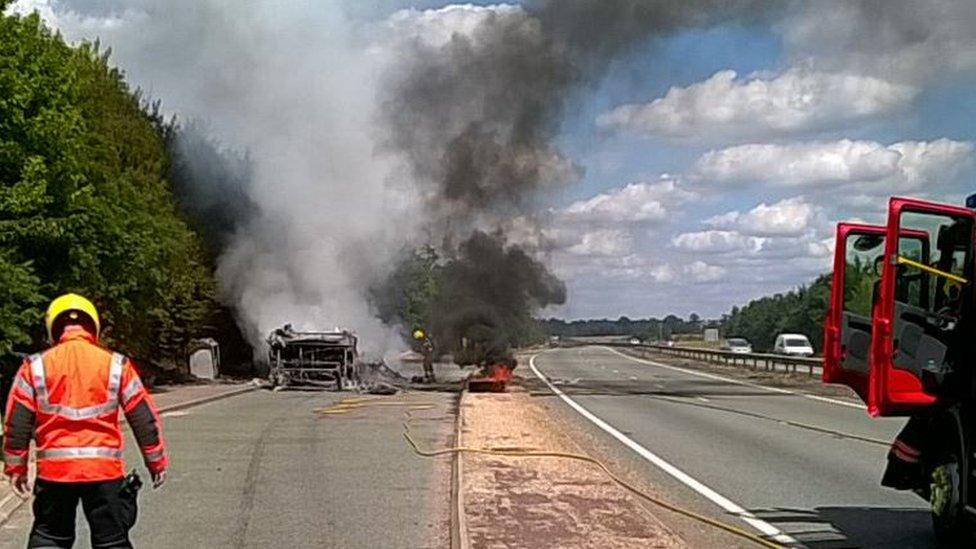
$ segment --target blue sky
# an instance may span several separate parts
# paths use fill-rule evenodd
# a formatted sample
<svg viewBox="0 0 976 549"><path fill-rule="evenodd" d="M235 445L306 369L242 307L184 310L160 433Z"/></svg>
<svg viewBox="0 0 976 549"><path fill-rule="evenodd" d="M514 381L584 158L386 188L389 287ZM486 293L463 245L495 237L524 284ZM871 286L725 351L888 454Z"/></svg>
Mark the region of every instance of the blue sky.
<svg viewBox="0 0 976 549"><path fill-rule="evenodd" d="M656 39L612 62L601 81L569 107L555 143L565 157L585 169L582 179L539 196L540 212L519 221L545 234L540 254L568 284L570 302L550 313L573 318L690 314L717 316L756 297L793 288L830 269L833 224L842 219L881 220L888 195L897 194L956 201L975 188L974 158L976 132L976 3L933 0L926 11L898 9L902 0L894 0L875 12L870 2L825 1L790 4L778 19L750 26L720 25ZM183 20L148 0L18 0L12 10L38 10L70 39L102 38L131 79L183 115L205 117L234 144L247 147L263 141L267 128L251 126L256 117L239 113L265 107L273 118L280 105L307 100L283 84L267 103L249 92L269 81L222 68L234 64L234 38L251 50L250 34L265 27L298 35L312 22L319 26L307 43L358 61L324 86L340 85L338 104L358 104L377 81L357 67L384 58L384 32L467 33L468 25L504 8L485 2L455 7L442 1L348 1L338 13L326 3L260 4L264 8L236 12L218 0L187 3L194 20ZM172 41L173 34L200 19L207 23L203 46ZM288 40L249 61L278 74ZM202 99L231 89L247 91L216 105ZM367 176L381 193L384 179L379 162ZM181 63L158 63L159 51L176 52ZM328 125L320 125L326 150L335 139ZM368 53L362 58L346 51L346 39ZM378 41L363 49L361 30ZM393 25L399 9L417 10ZM286 85L292 73L279 71Z"/></svg>

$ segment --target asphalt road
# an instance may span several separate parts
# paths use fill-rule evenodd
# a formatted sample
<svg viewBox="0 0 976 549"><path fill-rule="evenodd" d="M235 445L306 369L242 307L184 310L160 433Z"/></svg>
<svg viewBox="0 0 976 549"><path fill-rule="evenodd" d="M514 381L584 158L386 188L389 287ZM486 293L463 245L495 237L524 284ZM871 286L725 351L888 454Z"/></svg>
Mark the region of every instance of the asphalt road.
<svg viewBox="0 0 976 549"><path fill-rule="evenodd" d="M169 482L157 492L147 488L140 494L140 517L132 538L139 548L212 547L342 547L437 548L449 546L451 458L429 459L417 457L402 439L403 406L371 407L340 416L318 416L312 410L355 395L318 391L271 391L262 390L163 416L172 462ZM429 447L449 446L453 433L456 394L431 392L384 398L384 402L423 401L435 407L416 413L410 428L420 444ZM24 547L31 514L24 509L0 531L0 548ZM78 547L89 547L79 508ZM141 464L130 438L126 458L130 466Z"/></svg>
<svg viewBox="0 0 976 549"><path fill-rule="evenodd" d="M879 484L887 450L884 443L891 440L905 421L901 419L872 419L861 409L809 397L726 381L709 375L698 375L628 357L604 347L554 349L535 356L534 366L579 407L657 457L705 488L697 491L640 455L640 448L626 446L564 402L554 402L563 408L562 416L587 428L622 460L630 460L632 470L673 498L693 508L756 530L731 515L701 492L710 492L751 513L760 521L808 547L935 547L926 504L916 496L882 488Z"/></svg>

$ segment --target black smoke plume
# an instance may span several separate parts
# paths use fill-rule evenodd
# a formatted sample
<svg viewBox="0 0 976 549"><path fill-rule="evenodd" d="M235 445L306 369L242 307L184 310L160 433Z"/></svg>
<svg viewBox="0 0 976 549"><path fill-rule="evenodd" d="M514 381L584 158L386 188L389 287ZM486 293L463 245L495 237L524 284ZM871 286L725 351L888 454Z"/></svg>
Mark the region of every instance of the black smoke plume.
<svg viewBox="0 0 976 549"><path fill-rule="evenodd" d="M401 44L381 98L380 119L387 132L382 146L403 156L421 195L429 218L429 233L449 259L443 275L443 292L430 321L447 346L474 335L492 349L511 344L510 325L521 326L537 308L565 301L565 287L525 250L507 242L501 228L515 216L531 215L540 194L578 179L581 168L564 156L553 143L565 113L577 95L594 85L614 60L638 46L681 29L731 21L748 22L764 16L777 3L721 0L658 1L646 0L536 0L519 7L459 8L475 19L475 25L444 40L434 40L422 28Z"/></svg>
<svg viewBox="0 0 976 549"><path fill-rule="evenodd" d="M528 342L532 327L532 313L547 306L561 304L566 300L566 286L541 264L515 245L506 247L503 236L477 231L459 247L455 258L444 265L439 293L432 309L432 331L440 341L454 343L455 361L459 363L496 363L509 358L511 347Z"/></svg>

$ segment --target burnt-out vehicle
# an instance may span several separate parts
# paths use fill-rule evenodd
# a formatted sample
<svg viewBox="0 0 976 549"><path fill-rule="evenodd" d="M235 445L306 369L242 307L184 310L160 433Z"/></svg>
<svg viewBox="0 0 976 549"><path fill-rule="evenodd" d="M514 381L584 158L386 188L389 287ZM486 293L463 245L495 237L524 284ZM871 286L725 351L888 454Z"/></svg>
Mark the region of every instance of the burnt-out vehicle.
<svg viewBox="0 0 976 549"><path fill-rule="evenodd" d="M269 379L273 387L301 384L319 385L332 383L336 390L340 390L358 381L358 362L357 337L349 331L339 330L329 332L295 331L290 324L275 330L267 337L270 369Z"/></svg>

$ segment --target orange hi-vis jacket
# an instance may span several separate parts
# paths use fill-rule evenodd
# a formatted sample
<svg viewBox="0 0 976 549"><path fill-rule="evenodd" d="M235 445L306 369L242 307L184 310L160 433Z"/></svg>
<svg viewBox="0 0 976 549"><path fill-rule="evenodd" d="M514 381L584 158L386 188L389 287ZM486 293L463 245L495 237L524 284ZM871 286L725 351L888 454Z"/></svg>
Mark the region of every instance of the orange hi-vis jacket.
<svg viewBox="0 0 976 549"><path fill-rule="evenodd" d="M6 408L3 446L4 470L5 474L26 474L31 437L35 440L38 478L58 482L93 482L124 478L125 470L122 458L123 438L120 426L119 410L123 411L139 445L147 468L154 473L164 470L168 464L159 416L131 361L122 355L100 348L91 334L78 326L68 326L55 347L26 359L15 377Z"/></svg>

